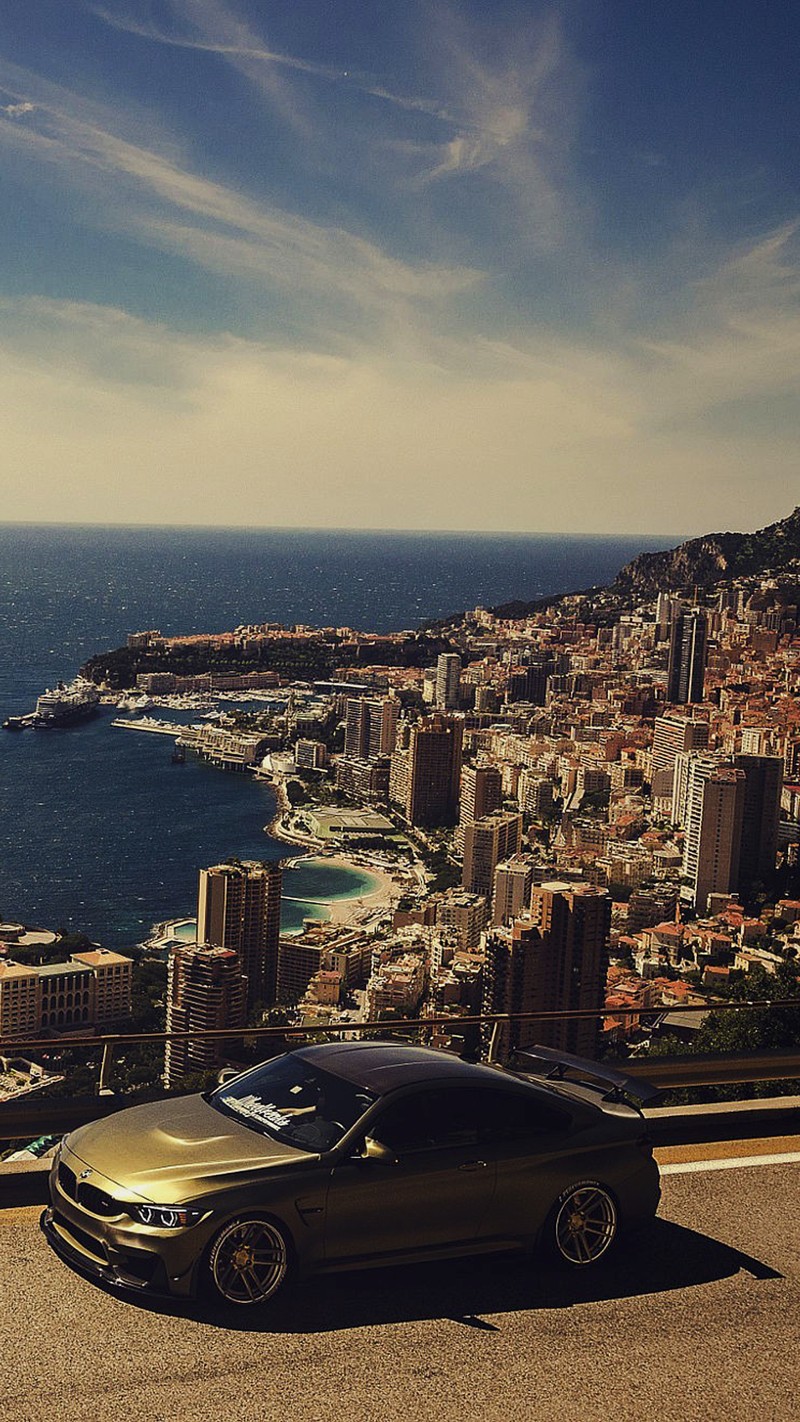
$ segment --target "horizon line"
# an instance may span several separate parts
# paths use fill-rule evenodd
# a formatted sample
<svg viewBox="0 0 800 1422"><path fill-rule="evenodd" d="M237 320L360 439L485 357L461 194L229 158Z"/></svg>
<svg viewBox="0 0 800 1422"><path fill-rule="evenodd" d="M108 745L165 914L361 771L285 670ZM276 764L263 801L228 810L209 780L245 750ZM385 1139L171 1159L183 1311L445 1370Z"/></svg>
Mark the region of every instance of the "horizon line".
<svg viewBox="0 0 800 1422"><path fill-rule="evenodd" d="M707 531L687 532L639 531L635 532L571 530L389 527L338 525L282 525L233 523L188 523L145 521L139 522L27 519L0 519L0 528L32 528L106 530L175 530L193 532L304 533L392 536L441 537L450 536L483 538L502 537L507 538L620 539L635 541L639 539L677 539L681 541L697 537L708 536Z"/></svg>

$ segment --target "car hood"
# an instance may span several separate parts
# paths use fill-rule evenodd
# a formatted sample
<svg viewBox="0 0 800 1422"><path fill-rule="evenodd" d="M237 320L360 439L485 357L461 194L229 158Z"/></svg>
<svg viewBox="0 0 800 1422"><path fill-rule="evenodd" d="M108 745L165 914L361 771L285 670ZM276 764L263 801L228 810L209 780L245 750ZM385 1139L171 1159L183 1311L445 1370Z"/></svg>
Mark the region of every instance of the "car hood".
<svg viewBox="0 0 800 1422"><path fill-rule="evenodd" d="M318 1158L253 1131L214 1109L199 1094L129 1108L70 1132L66 1150L91 1170L132 1193L160 1203L171 1203L207 1191L237 1175L248 1175L264 1167L303 1166Z"/></svg>

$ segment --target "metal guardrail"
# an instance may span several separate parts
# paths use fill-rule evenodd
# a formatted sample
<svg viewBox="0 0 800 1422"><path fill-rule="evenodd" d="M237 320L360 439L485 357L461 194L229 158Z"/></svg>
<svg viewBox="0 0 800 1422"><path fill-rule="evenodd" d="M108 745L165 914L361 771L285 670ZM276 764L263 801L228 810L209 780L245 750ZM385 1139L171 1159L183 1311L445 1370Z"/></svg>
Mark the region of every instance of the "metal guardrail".
<svg viewBox="0 0 800 1422"><path fill-rule="evenodd" d="M673 1088L739 1084L764 1081L800 1079L800 1051L763 1053L750 1056L722 1055L633 1060L624 1063L626 1074L645 1079L663 1091ZM94 1095L49 1100L45 1095L0 1103L0 1141L34 1138L44 1134L61 1135L93 1120L97 1120L145 1100L166 1099L172 1093L155 1091L135 1100L125 1095Z"/></svg>
<svg viewBox="0 0 800 1422"><path fill-rule="evenodd" d="M107 1089L115 1048L145 1044L203 1040L250 1041L273 1038L283 1040L294 1035L313 1037L378 1031L388 1035L408 1030L418 1031L440 1027L451 1029L454 1036L460 1036L463 1028L483 1028L490 1025L496 1043L499 1028L520 1024L602 1020L615 1015L615 1010L604 1007L595 1009L463 1015L437 1014L411 1019L381 1019L363 1022L270 1025L259 1027L71 1035L48 1039L37 1037L0 1041L0 1052L7 1056L17 1055L26 1051L45 1052L85 1048L102 1052L98 1091ZM618 1016L634 1016L640 1020L663 1018L673 1012L704 1015L749 1009L800 1008L800 998L781 998L643 1007L632 1005L617 1009Z"/></svg>
<svg viewBox="0 0 800 1422"><path fill-rule="evenodd" d="M606 1008L568 1012L541 1012L510 1014L487 1014L459 1017L443 1014L420 1018L317 1025L283 1025L253 1028L116 1034L48 1039L19 1039L2 1048L5 1055L84 1048L102 1053L96 1096L53 1099L33 1095L0 1103L0 1141L47 1133L58 1134L144 1099L157 1099L171 1093L154 1091L133 1100L127 1095L114 1096L109 1088L114 1051L147 1043L204 1040L254 1042L276 1040L283 1044L287 1039L375 1033L390 1036L445 1027L460 1036L465 1028L474 1043L480 1031L492 1027L487 1059L495 1060L502 1031L516 1024L598 1020L610 1016ZM644 1078L662 1090L681 1087L698 1087L800 1079L800 1051L778 1051L753 1054L697 1055L627 1059L623 1068L628 1075ZM707 1013L755 1008L765 1010L778 1007L800 1008L800 999L762 999L750 1001L680 1006L681 1013ZM677 1009L661 1006L634 1010L640 1018L657 1018Z"/></svg>

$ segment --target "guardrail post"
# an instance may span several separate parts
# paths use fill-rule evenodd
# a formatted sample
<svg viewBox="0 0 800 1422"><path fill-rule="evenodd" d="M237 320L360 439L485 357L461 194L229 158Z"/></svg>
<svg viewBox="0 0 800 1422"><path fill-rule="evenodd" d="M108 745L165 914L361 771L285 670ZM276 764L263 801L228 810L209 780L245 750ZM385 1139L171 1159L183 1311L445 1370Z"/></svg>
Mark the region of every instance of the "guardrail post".
<svg viewBox="0 0 800 1422"><path fill-rule="evenodd" d="M100 1070L97 1091L97 1095L106 1094L112 1094L109 1084L110 1075L113 1058L114 1043L110 1041L106 1041L103 1046Z"/></svg>

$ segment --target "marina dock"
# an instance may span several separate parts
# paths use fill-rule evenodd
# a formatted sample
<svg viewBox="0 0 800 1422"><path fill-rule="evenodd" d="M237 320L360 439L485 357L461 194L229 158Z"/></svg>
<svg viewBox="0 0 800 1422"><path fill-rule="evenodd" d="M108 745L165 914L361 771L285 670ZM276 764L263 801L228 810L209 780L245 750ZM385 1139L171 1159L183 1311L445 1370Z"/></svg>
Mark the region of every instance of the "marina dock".
<svg viewBox="0 0 800 1422"><path fill-rule="evenodd" d="M175 739L181 735L187 728L175 722L153 718L116 718L110 723L113 727L156 734L167 735Z"/></svg>

